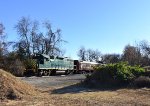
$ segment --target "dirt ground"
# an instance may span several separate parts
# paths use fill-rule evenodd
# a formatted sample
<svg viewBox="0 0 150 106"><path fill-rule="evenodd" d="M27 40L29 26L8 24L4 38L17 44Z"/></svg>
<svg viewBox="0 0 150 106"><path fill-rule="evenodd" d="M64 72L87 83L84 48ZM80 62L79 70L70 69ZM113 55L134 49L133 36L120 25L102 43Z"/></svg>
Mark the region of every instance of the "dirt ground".
<svg viewBox="0 0 150 106"><path fill-rule="evenodd" d="M60 76L40 77L29 77L19 78L22 80L28 83L33 85L39 89L40 89L41 93L31 97L30 95L29 97L22 99L24 100L7 101L0 103L0 106L150 106L150 90L149 88L135 89L123 89L103 90L99 90L86 88L81 85L77 84L83 80L84 80L85 76L84 75L80 75L76 74L78 75Z"/></svg>

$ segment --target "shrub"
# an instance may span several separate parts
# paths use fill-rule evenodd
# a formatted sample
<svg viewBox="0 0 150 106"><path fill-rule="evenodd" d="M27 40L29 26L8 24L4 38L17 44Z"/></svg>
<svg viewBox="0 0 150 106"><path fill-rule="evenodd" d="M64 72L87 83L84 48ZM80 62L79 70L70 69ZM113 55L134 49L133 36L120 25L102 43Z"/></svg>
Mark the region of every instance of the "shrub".
<svg viewBox="0 0 150 106"><path fill-rule="evenodd" d="M24 61L25 68L28 69L35 69L36 67L36 61L33 59L28 59Z"/></svg>
<svg viewBox="0 0 150 106"><path fill-rule="evenodd" d="M109 65L95 67L95 71L96 70L92 75L87 77L85 81L86 82L93 83L93 82L98 85L103 85L101 84L111 86L125 85L129 83L134 79L138 77L143 74L145 70L144 69L139 67L140 66L130 66L125 62L119 62L121 63L111 64L107 64ZM96 82L98 83L95 83Z"/></svg>
<svg viewBox="0 0 150 106"><path fill-rule="evenodd" d="M145 70L141 68L138 66L130 66L126 63L117 63L116 65L115 63L116 70L115 68L116 72L116 76L118 80L125 82L129 82L133 79L137 78L138 76L142 75L142 72L143 74Z"/></svg>
<svg viewBox="0 0 150 106"><path fill-rule="evenodd" d="M28 59L24 61L25 69L26 69L24 73L25 76L31 76L35 75L36 64L36 60L32 59Z"/></svg>
<svg viewBox="0 0 150 106"><path fill-rule="evenodd" d="M131 83L131 87L141 88L142 87L149 87L150 89L150 78L145 76L141 76L137 78Z"/></svg>
<svg viewBox="0 0 150 106"><path fill-rule="evenodd" d="M10 73L11 73L16 76L20 76L19 77L23 76L25 69L24 65L23 64L20 60L17 59L13 62L15 63L12 63L9 67Z"/></svg>

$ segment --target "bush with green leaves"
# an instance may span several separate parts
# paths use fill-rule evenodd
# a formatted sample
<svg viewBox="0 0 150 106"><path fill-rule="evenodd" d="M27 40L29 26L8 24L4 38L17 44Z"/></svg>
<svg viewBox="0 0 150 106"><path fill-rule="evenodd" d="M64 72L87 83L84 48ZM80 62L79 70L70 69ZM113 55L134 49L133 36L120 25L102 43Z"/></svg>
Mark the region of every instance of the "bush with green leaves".
<svg viewBox="0 0 150 106"><path fill-rule="evenodd" d="M116 68L116 78L117 76L118 80L123 81L131 81L131 80L136 78L143 74L145 71L144 69L139 66L130 66L126 63L122 63L124 62L115 64L114 65Z"/></svg>
<svg viewBox="0 0 150 106"><path fill-rule="evenodd" d="M90 81L88 82L94 81L99 83L96 83L96 84L100 83L101 84L105 84L107 85L112 84L110 85L126 84L130 83L132 80L140 76L141 74L142 76L145 71L144 69L139 66L131 66L127 64L129 63L123 62L119 62L121 63L110 64L102 66L95 67L95 71L96 70L91 76L87 76L89 77L84 81L86 82Z"/></svg>

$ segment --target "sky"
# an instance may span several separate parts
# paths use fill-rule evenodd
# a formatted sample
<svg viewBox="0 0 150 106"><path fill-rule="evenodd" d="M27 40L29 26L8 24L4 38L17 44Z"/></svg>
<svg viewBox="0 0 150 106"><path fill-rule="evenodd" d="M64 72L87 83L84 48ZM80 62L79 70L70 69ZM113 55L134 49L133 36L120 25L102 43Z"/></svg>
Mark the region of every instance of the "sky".
<svg viewBox="0 0 150 106"><path fill-rule="evenodd" d="M17 23L17 22L22 16L29 17L34 20L34 19L40 21L49 20L51 23L54 30L58 28L62 29L62 36L64 40L68 41L68 43L63 44L63 48L66 51L65 56L68 56L74 59L77 59L77 52L82 45L87 49L91 48L92 49L98 49L102 54L109 53L122 53L125 46L128 44L134 45L136 41L137 42L144 40L150 41L150 0L0 0L0 20L4 25L6 29L5 31L8 37L7 40L10 41L15 41L19 38L14 27Z"/></svg>

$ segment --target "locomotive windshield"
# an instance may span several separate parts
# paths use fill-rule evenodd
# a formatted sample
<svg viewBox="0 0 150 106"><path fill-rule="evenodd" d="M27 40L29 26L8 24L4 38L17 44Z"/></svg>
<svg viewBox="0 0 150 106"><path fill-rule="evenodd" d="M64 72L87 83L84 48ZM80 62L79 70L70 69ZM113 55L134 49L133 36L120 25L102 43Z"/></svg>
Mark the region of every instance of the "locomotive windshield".
<svg viewBox="0 0 150 106"><path fill-rule="evenodd" d="M39 58L39 63L42 64L44 64L44 59L42 57L40 60Z"/></svg>

